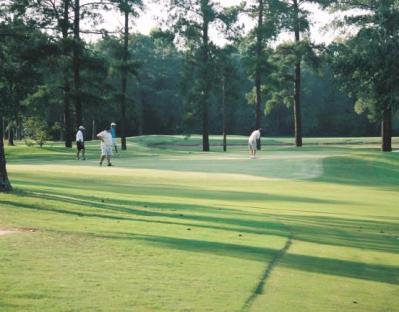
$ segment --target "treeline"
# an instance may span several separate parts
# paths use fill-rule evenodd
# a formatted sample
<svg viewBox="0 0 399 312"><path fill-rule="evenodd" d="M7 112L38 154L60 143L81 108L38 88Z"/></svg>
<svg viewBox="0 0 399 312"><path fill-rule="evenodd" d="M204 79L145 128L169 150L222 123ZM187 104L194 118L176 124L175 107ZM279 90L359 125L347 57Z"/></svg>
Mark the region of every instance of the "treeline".
<svg viewBox="0 0 399 312"><path fill-rule="evenodd" d="M2 133L10 146L15 138L42 144L49 139L65 141L65 147L72 147L75 129L80 125L86 126L88 139L112 121L116 122L124 150L127 136L146 134L178 134L203 133L203 151L209 150L209 134L248 134L252 129L263 127L267 136L295 136L295 145L302 146L302 136L366 136L382 134L382 150L391 151L391 135L399 130L397 117L399 53L399 9L397 1L255 0L239 6L224 8L209 0L175 1L160 1L160 6L168 8L168 19L164 27L152 31L148 36L131 32L130 24L145 8L142 0L83 1L75 0L6 0L0 9L0 101ZM306 3L318 4L321 8L345 11L357 9L357 14L342 19L340 27L353 26L358 32L328 46L314 45L309 35L309 14L304 7ZM124 24L118 33L110 33L96 27L108 10L118 10L123 18ZM253 19L255 27L244 36L239 25L239 16L244 14ZM224 47L218 47L209 36L211 28L228 42ZM100 38L94 44L84 40L87 33L98 34ZM281 33L287 33L294 39L285 42L277 41Z"/></svg>

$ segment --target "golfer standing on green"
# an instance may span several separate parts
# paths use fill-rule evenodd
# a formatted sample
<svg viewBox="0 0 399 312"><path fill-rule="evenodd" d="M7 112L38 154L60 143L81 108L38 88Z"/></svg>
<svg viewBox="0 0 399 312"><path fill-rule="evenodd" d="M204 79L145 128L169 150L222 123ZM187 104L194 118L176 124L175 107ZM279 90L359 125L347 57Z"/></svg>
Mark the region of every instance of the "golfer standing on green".
<svg viewBox="0 0 399 312"><path fill-rule="evenodd" d="M248 146L251 160L257 158L255 157L257 149L257 140L259 140L261 136L261 132L262 130L260 127L260 129L253 131L250 136L248 142Z"/></svg>
<svg viewBox="0 0 399 312"><path fill-rule="evenodd" d="M103 160L107 158L108 166L112 166L111 160L113 144L112 136L111 131L111 127L107 126L105 130L96 135L101 141L101 156L99 165L102 166Z"/></svg>
<svg viewBox="0 0 399 312"><path fill-rule="evenodd" d="M84 139L84 135L83 131L86 129L82 126L79 126L78 130L76 134L76 138L77 152L76 156L77 160L83 159L81 160L86 160L85 155L85 148ZM82 154L82 158L80 158L80 153Z"/></svg>

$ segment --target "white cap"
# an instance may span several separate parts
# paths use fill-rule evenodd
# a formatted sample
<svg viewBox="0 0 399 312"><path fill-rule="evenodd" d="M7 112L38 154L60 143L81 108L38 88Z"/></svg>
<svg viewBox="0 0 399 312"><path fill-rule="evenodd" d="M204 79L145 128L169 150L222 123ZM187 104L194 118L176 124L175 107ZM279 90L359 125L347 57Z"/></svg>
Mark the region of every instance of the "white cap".
<svg viewBox="0 0 399 312"><path fill-rule="evenodd" d="M114 122L113 121L110 125L113 126L115 126L118 125Z"/></svg>
<svg viewBox="0 0 399 312"><path fill-rule="evenodd" d="M79 126L79 130L85 130L85 127L83 126Z"/></svg>

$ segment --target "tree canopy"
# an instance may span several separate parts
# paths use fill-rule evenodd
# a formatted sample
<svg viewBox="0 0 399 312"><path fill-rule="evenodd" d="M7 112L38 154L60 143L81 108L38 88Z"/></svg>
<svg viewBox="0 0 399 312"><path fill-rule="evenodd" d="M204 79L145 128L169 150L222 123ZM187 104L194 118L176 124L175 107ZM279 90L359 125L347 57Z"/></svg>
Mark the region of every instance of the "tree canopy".
<svg viewBox="0 0 399 312"><path fill-rule="evenodd" d="M49 140L63 139L67 148L72 146L74 129L82 123L89 130L87 136L92 137L94 132L112 121L118 122L118 135L124 137L141 134L177 134L203 133L203 150L209 150L209 133L248 134L254 127L262 127L267 135L295 136L298 147L302 136L365 135L376 135L381 126L382 150L390 150L390 137L398 131L398 80L399 18L397 1L353 1L349 0L323 1L254 0L239 6L224 7L212 0L164 1L160 3L169 14L166 21L148 35L133 33L131 26L137 15L145 10L146 1L76 2L70 1L7 0L0 10L0 105L3 130L11 145L14 138L22 139L24 124L29 118L39 118L47 124ZM352 26L353 32L326 46L316 45L309 34L309 13L304 5L310 3L324 9L345 12L356 9L358 13L343 15L341 20L335 22L335 27ZM110 8L124 17L125 23L119 32L110 33L96 27ZM244 34L240 16L246 16L253 19L254 27ZM224 38L225 47L221 47L214 39L214 33ZM100 34L95 41L88 41L87 32Z"/></svg>

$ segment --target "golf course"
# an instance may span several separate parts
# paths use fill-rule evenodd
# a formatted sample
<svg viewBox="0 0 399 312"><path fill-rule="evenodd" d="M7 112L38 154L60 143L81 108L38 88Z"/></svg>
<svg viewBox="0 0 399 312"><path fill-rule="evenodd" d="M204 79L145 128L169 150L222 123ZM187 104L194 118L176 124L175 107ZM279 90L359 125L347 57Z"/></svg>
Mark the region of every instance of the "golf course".
<svg viewBox="0 0 399 312"><path fill-rule="evenodd" d="M127 148L112 159L114 167L98 166L99 141L86 142L86 161L75 160L74 150L64 148L62 142L48 143L42 147L28 147L21 143L14 147L6 147L7 169L14 191L0 194L0 311L211 311L324 312L335 311L390 312L399 311L399 153L383 153L378 150L379 138L353 138L305 139L301 150L291 145L292 139L262 138L262 149L254 160L248 157L247 137L231 136L226 154L222 150L220 136L210 136L211 153L201 152L201 136L142 136L128 139ZM393 149L399 149L399 138L393 138Z"/></svg>

